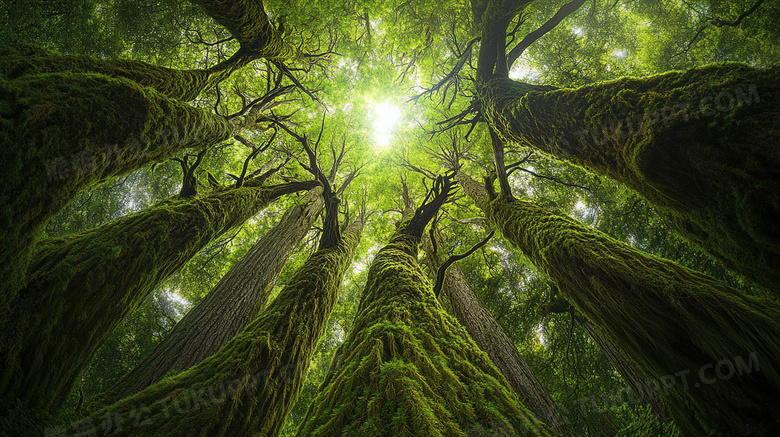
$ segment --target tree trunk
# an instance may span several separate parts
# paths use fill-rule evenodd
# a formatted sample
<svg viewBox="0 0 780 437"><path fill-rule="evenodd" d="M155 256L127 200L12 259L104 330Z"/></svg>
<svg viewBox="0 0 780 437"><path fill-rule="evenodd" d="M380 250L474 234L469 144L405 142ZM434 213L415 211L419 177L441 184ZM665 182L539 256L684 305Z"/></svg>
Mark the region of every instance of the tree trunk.
<svg viewBox="0 0 780 437"><path fill-rule="evenodd" d="M310 257L273 302L238 335L225 344L216 354L187 370L164 380L91 416L86 422L97 430L106 417L117 418L107 431L117 436L221 436L240 437L253 435L277 436L303 385L308 366L334 306L344 273L352 261L364 224L361 218L353 223L335 245L318 251ZM119 418L126 420L120 425Z"/></svg>
<svg viewBox="0 0 780 437"><path fill-rule="evenodd" d="M192 0L192 2L201 6L210 16L227 29L240 43L242 48L247 49L258 57L262 57L270 61L280 61L290 59L296 59L300 53L297 47L283 40L283 29L278 29L273 26L264 8L263 0ZM283 17L279 17L280 24Z"/></svg>
<svg viewBox="0 0 780 437"><path fill-rule="evenodd" d="M105 338L126 314L136 308L159 283L176 271L195 254L220 235L255 215L273 200L285 194L314 188L316 181L265 187L246 185L240 188L224 189L207 196L166 201L143 211L122 218L100 227L71 236L41 242L30 268L28 283L12 306L11 319L2 333L2 379L0 385L4 407L18 399L34 408L48 409L61 403L69 392L76 378Z"/></svg>
<svg viewBox="0 0 780 437"><path fill-rule="evenodd" d="M352 330L341 348L336 370L329 383L314 399L298 431L298 435L313 436L356 435L366 436L403 435L447 436L454 435L505 435L534 434L543 432L544 425L529 412L504 385L502 375L457 322L442 309L432 292L431 285L416 261L420 237L404 233L402 228L373 260Z"/></svg>
<svg viewBox="0 0 780 437"><path fill-rule="evenodd" d="M648 404L653 412L661 421L666 422L670 420L668 412L666 408L660 400L660 393L656 393L659 387L653 386L654 380L650 379L651 384L648 384L648 378L643 375L639 368L622 352L611 344L604 336L599 333L595 326L585 319L577 317L577 321L600 348L610 361L634 394L638 402Z"/></svg>
<svg viewBox="0 0 780 437"><path fill-rule="evenodd" d="M719 260L728 268L778 293L780 278L780 99L780 66L765 70L734 64L704 67L645 78L628 78L572 89L533 86L502 78L483 81L477 86L481 110L489 124L507 140L537 149L627 184L652 203L676 230Z"/></svg>
<svg viewBox="0 0 780 437"><path fill-rule="evenodd" d="M292 206L284 215L278 224L268 231L222 278L200 303L189 311L144 361L122 378L110 389L96 398L91 408L110 405L125 397L132 395L161 380L168 372L184 370L215 354L219 348L246 327L265 306L279 274L292 251L308 232L315 219L323 207L322 190L318 188L310 191L303 199L303 204Z"/></svg>
<svg viewBox="0 0 780 437"><path fill-rule="evenodd" d="M151 88L168 98L184 102L192 101L203 91L212 87L258 57L245 50L240 50L226 60L206 69L187 69L181 70L158 66L140 61L117 59L97 59L82 55L63 55L41 48L32 46L0 47L2 58L0 62L0 73L9 81L25 76L34 76L44 74L68 73L73 74L98 74L114 78L125 78L141 86Z"/></svg>
<svg viewBox="0 0 780 437"><path fill-rule="evenodd" d="M454 264L447 269L442 290L451 304L454 315L466 329L473 340L490 358L493 363L505 377L509 387L516 393L523 404L540 420L547 424L556 435L573 436L574 432L547 391L538 380L512 341L506 334L471 288L458 265ZM424 238L423 246L430 254L426 257L435 273L444 262L435 253L431 253L432 249L428 238ZM446 247L443 239L437 234L438 247Z"/></svg>
<svg viewBox="0 0 780 437"><path fill-rule="evenodd" d="M564 296L619 349L662 386L667 407L680 428L692 434L721 433L728 435L778 434L780 408L780 376L777 371L780 360L780 306L771 301L746 296L710 278L669 261L644 254L572 219L549 211L530 202L502 197L490 200L485 188L460 171L456 177L464 189L508 241L520 249L531 262L556 285Z"/></svg>
<svg viewBox="0 0 780 437"><path fill-rule="evenodd" d="M22 76L8 81L0 79L2 129L0 133L0 170L6 179L0 194L2 209L0 232L0 274L4 279L0 291L0 320L26 280L24 276L35 240L48 219L58 212L80 190L115 177L130 173L149 163L163 160L184 149L191 148L203 149L234 136L237 126L221 117L167 97L153 90L123 78L111 78L94 73L74 74L64 72Z"/></svg>

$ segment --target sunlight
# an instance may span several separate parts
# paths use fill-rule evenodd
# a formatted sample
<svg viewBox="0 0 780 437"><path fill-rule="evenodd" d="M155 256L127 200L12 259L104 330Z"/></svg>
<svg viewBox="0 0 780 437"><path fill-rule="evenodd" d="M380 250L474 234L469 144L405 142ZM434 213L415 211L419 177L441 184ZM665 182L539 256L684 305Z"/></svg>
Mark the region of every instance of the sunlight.
<svg viewBox="0 0 780 437"><path fill-rule="evenodd" d="M538 324L540 325L537 325L536 330L537 338L542 345L542 346L547 347L548 343L545 333L545 330L542 324Z"/></svg>
<svg viewBox="0 0 780 437"><path fill-rule="evenodd" d="M520 60L513 65L509 73L509 78L516 80L530 81L533 82L538 80L540 76L540 72L534 67L527 65L526 60Z"/></svg>
<svg viewBox="0 0 780 437"><path fill-rule="evenodd" d="M182 316L184 312L188 309L190 305L189 301L183 298L177 293L169 288L164 291L164 295L167 300L177 303L183 307L181 313L178 308L174 307L176 317Z"/></svg>
<svg viewBox="0 0 780 437"><path fill-rule="evenodd" d="M389 145L392 132L401 115L399 108L392 104L385 102L374 105L373 111L374 120L373 125L375 145L380 149L384 149Z"/></svg>
<svg viewBox="0 0 780 437"><path fill-rule="evenodd" d="M626 50L616 49L611 54L616 57L618 58L622 58L626 57L628 53Z"/></svg>

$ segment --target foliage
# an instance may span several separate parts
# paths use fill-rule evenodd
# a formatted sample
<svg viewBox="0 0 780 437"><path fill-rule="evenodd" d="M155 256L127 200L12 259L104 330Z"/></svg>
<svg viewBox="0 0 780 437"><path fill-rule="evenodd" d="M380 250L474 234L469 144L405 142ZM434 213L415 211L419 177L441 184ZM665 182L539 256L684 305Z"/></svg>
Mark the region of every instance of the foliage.
<svg viewBox="0 0 780 437"><path fill-rule="evenodd" d="M437 154L457 144L465 171L477 177L490 172L494 162L488 131L481 122L467 135L469 124L432 136L472 103L480 40L466 47L481 31L474 22L471 1L317 1L263 1L270 23L306 55L287 66L302 86L276 99L264 116L290 116L287 125L314 142L325 118L324 131L318 150L322 168L331 165L330 145L346 144L349 165L338 177L363 164L361 174L343 195L342 203L353 215L364 199L374 214L367 224L352 267L348 269L320 342L312 347L308 374L281 435L294 435L327 375L333 355L346 339L359 340L358 306L377 252L390 240L402 208L400 179L405 177L412 193L424 192L421 175L402 165L406 163L440 174L449 167ZM567 88L553 93L593 101L596 90L604 93L595 110L608 112L620 93L613 90L640 82L622 77L656 75L657 81L732 67L700 67L719 62L740 62L758 70L779 63L777 2L764 2L737 26L715 24L735 20L757 2L752 0L726 2L711 0L673 1L637 0L612 2L590 1L527 49L509 73L529 86ZM603 397L626 388L606 355L574 320L583 314L545 312L564 292L532 265L532 255L514 253L508 240L497 237L487 246L459 264L465 276L580 435L679 435L673 423L659 423L640 403L602 403ZM144 62L156 67L186 70L208 69L234 55L241 45L199 6L185 1L78 0L69 2L26 0L0 2L0 45L31 44L89 61ZM730 272L728 267L686 240L669 222L669 215L622 183L551 156L519 147L507 148L507 162L522 162L508 180L513 190L539 206L577 220L635 248L705 274L746 295L776 300L765 288ZM75 407L105 389L141 360L188 309L200 302L213 286L281 216L296 198L284 198L193 253L182 267L149 290L149 297L116 328L75 382L76 388L59 414L14 409L32 427L69 428L80 419ZM130 170L65 182L79 184L71 190L72 200L56 197L57 208L45 209L37 242L72 237L142 211L177 194L182 181L181 166L167 158L193 158L200 150L174 150L150 159ZM120 141L127 136L124 126L136 119L126 100L136 95L168 105L162 95L129 80L95 74L77 79L128 93L108 101L95 97L91 84L76 111L34 119L36 128L52 129L49 119L62 123L56 134L64 137L97 126L111 126L109 141ZM220 123L274 85L280 66L258 59L186 104L172 104L150 130L184 121L193 114ZM249 161L250 171L291 160L279 171L277 181L309 178L297 163L301 147L266 119L243 136L254 145L271 145ZM211 179L224 186L234 183L252 149L229 134L212 144L195 173L202 195L212 192ZM469 198L460 197L438 219L454 247L440 248L446 253L459 253L477 241L479 232L468 220L484 215ZM31 189L45 195L53 192L44 162L52 156L32 146L18 150L41 153L37 163L5 172L15 191ZM0 79L3 90L43 101L52 93L77 96L59 72L47 86L41 79ZM535 0L510 25L509 46L546 21L561 6L561 0ZM314 250L319 234L315 228L287 262L270 299L277 297ZM386 116L378 112L379 103L401 110L387 141L379 138L373 125ZM19 112L4 103L1 141L31 143L28 136L11 132L9 122ZM664 106L676 95L643 88L630 97ZM415 308L415 317L428 310L454 330L459 330L442 306ZM724 84L704 77L699 84L712 91ZM461 74L436 86L462 60ZM387 367L387 372L408 374L410 366ZM707 120L722 131L728 119ZM39 213L20 206L20 218ZM294 85L289 76L282 75L281 85ZM22 281L26 272L9 270ZM422 335L413 320L408 329ZM693 73L668 73L697 68Z"/></svg>

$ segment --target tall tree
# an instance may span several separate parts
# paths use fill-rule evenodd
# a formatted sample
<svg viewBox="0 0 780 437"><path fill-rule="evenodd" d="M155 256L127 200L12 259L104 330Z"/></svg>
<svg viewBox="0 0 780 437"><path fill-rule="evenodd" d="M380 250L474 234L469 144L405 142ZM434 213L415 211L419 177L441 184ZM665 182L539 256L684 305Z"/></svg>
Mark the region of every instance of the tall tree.
<svg viewBox="0 0 780 437"><path fill-rule="evenodd" d="M780 68L755 68L744 65L716 65L644 78L629 78L572 89L562 89L516 82L508 78L509 67L528 45L560 22L553 19L506 54L506 34L509 21L517 15L527 2L515 2L515 8L500 8L497 0L485 2L492 14L475 15L476 22L483 24L474 105L494 133L518 145L537 149L627 184L656 206L674 228L734 271L776 292L780 274L780 229L776 224L780 215L780 160L778 150L780 110ZM573 1L560 9L572 12L584 2ZM496 152L496 166L503 166L503 156Z"/></svg>
<svg viewBox="0 0 780 437"><path fill-rule="evenodd" d="M556 285L565 298L647 374L664 385L664 398L671 414L679 427L693 434L716 432L739 435L776 432L780 376L777 369L780 347L780 306L769 300L749 297L708 277L666 260L646 255L568 217L551 211L528 201L501 194L491 196L489 190L459 170L455 176L466 192L504 236ZM700 377L693 387L683 376ZM729 366L729 373L719 370L725 361Z"/></svg>
<svg viewBox="0 0 780 437"><path fill-rule="evenodd" d="M504 387L503 377L461 326L444 311L434 296L428 281L417 262L418 247L426 225L444 203L452 187L449 178L439 179L411 220L407 215L387 246L381 249L373 261L351 333L342 347L337 367L328 385L316 397L298 431L298 435L364 434L424 435L435 436L486 433L493 435L546 434L544 426Z"/></svg>
<svg viewBox="0 0 780 437"><path fill-rule="evenodd" d="M453 314L466 329L473 340L490 358L493 363L501 372L522 403L540 420L544 422L557 435L574 435L567 418L563 415L547 391L538 380L512 341L498 324L489 311L476 295L457 264L453 264L446 269L441 291L451 304ZM443 260L437 248L448 247L446 241L435 226L430 234L436 238L436 245L431 244L431 237L423 238L423 247L427 253L425 258L430 264L433 271L439 271L448 260Z"/></svg>
<svg viewBox="0 0 780 437"><path fill-rule="evenodd" d="M216 353L220 347L246 327L266 305L279 273L293 250L307 234L323 206L321 188L315 188L307 193L302 202L289 208L279 222L256 242L248 252L225 274L204 299L185 315L159 345L137 366L129 373L123 377L110 389L91 402L92 406L108 405L133 394L160 380L171 371L180 371L191 367Z"/></svg>
<svg viewBox="0 0 780 437"><path fill-rule="evenodd" d="M195 432L201 435L224 436L277 435L302 386L315 347L326 328L326 323L334 306L343 274L350 265L368 215L365 211L342 232L338 217L340 201L324 176L317 168L313 153L307 148L311 158L310 167L323 187L326 216L318 249L302 266L273 302L258 315L243 331L228 342L214 355L185 371L157 383L94 414L85 421L93 427L71 429L74 435L95 432L95 423L110 416L110 431L115 435L187 436ZM132 424L124 421L139 414L144 416Z"/></svg>
<svg viewBox="0 0 780 437"><path fill-rule="evenodd" d="M179 71L136 61L114 60L97 60L82 56L59 55L34 47L2 48L0 67L4 103L0 111L3 121L1 162L8 181L0 192L0 199L3 203L0 266L0 271L6 280L0 289L0 324L4 318L8 304L16 298L15 294L24 283L30 254L43 225L80 190L114 177L129 173L149 163L166 159L178 151L189 148L205 148L231 137L241 129L254 126L256 112L227 119L183 103L193 99L205 89L213 86L250 61L267 55L277 62L289 52L279 32L271 25L261 3L250 2L257 26L234 27L236 22L244 19L245 10L237 9L233 3L199 2L218 21L225 22L243 46L230 58L208 69ZM278 66L291 75L280 62Z"/></svg>
<svg viewBox="0 0 780 437"><path fill-rule="evenodd" d="M31 264L28 284L19 293L19 297L12 305L8 323L11 328L2 332L2 351L3 371L1 380L3 409L7 408L18 399L33 406L45 409L60 404L68 394L76 378L105 338L126 314L138 306L155 287L218 236L250 219L275 199L283 195L313 188L317 182L295 182L272 186L262 185L272 171L246 180L240 188L222 188L209 195L165 201L148 209L91 230L74 235L42 242Z"/></svg>

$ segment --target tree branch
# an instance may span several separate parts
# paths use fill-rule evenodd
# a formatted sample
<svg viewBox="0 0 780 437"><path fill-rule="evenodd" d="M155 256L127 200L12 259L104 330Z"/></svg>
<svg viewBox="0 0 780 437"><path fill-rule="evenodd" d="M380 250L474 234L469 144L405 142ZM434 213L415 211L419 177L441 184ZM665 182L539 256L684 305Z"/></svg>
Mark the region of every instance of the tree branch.
<svg viewBox="0 0 780 437"><path fill-rule="evenodd" d="M440 292L442 288L446 273L446 269L454 263L469 256L471 254L487 243L494 235L495 231L492 230L487 237L475 245L464 254L452 256L443 263L437 271L437 276L436 283L434 287L434 295L438 298Z"/></svg>
<svg viewBox="0 0 780 437"><path fill-rule="evenodd" d="M573 0L560 7L554 16L537 29L527 35L510 51L507 57L507 65L510 70L512 65L527 48L536 41L554 28L566 17L580 8L584 4L586 0Z"/></svg>

